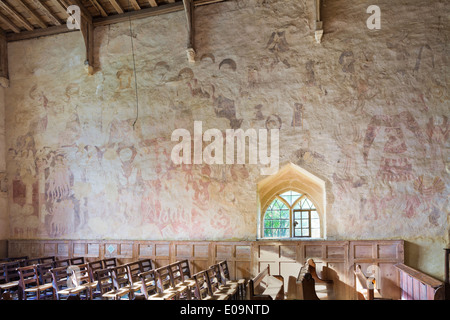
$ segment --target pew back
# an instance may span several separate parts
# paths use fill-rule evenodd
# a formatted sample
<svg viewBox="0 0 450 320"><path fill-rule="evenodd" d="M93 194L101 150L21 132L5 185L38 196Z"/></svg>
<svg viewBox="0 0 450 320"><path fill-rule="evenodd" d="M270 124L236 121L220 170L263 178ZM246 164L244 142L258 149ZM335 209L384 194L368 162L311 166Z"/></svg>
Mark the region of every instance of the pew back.
<svg viewBox="0 0 450 320"><path fill-rule="evenodd" d="M400 274L400 278L401 300L443 300L445 297L445 289L444 282L438 280L420 271L400 263L395 265Z"/></svg>

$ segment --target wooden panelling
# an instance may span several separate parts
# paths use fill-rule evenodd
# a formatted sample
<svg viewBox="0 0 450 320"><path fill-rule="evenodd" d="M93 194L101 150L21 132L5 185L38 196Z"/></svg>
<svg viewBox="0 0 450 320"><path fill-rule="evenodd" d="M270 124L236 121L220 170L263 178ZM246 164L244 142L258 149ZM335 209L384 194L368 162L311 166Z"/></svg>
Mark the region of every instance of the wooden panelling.
<svg viewBox="0 0 450 320"><path fill-rule="evenodd" d="M434 278L415 269L407 266L401 263L395 265L392 271L393 273L397 273L399 278L399 285L401 292L399 297L403 300L443 300L445 297L445 287L443 282Z"/></svg>
<svg viewBox="0 0 450 320"><path fill-rule="evenodd" d="M334 280L334 293L336 299L356 299L356 293L354 289L355 279L353 272L356 264L360 264L364 272L376 269L382 294L394 298L400 298L399 284L400 276L393 266L397 263L403 263L403 240L321 241L197 241L105 240L8 240L8 247L9 256L20 256L27 255L31 257L54 255L60 258L78 256L84 256L89 261L111 257L116 257L120 263L146 258L152 259L157 267L179 260L186 259L190 261L192 273L200 271L222 260L227 260L232 279L253 277L269 264L271 269L271 274L281 274L285 280L285 287L287 291L289 276L297 277L301 265L305 263L308 258L313 258L316 263L318 273L321 277ZM420 286L416 290L421 296L427 294Z"/></svg>

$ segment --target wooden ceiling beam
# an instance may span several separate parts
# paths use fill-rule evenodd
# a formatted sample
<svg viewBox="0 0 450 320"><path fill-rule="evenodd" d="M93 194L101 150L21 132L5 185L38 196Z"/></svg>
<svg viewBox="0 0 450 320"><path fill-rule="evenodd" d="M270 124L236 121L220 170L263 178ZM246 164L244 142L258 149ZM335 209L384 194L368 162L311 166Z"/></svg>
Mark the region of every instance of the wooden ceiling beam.
<svg viewBox="0 0 450 320"><path fill-rule="evenodd" d="M8 64L7 40L4 30L0 30L0 85L5 88L9 88L9 83Z"/></svg>
<svg viewBox="0 0 450 320"><path fill-rule="evenodd" d="M135 0L130 0L132 7L133 5L134 10L141 10L141 8L137 1Z"/></svg>
<svg viewBox="0 0 450 320"><path fill-rule="evenodd" d="M183 0L183 3L186 16L187 37L187 47L186 51L189 63L190 62L191 63L195 62L194 35L195 33L194 22L194 7L193 0Z"/></svg>
<svg viewBox="0 0 450 320"><path fill-rule="evenodd" d="M70 3L74 4L80 8L81 17L80 26L80 30L85 44L86 54L85 64L86 70L89 75L93 75L94 71L94 33L93 18L89 11L83 5L80 0L60 0L66 2L66 5Z"/></svg>
<svg viewBox="0 0 450 320"><path fill-rule="evenodd" d="M19 13L12 7L9 4L2 0L0 0L0 7L5 11L12 17L17 21L23 25L26 29L30 31L34 30L34 27Z"/></svg>
<svg viewBox="0 0 450 320"><path fill-rule="evenodd" d="M109 1L114 8L117 12L119 14L123 14L124 12L124 11L120 5L116 0L109 0Z"/></svg>
<svg viewBox="0 0 450 320"><path fill-rule="evenodd" d="M149 3L151 7L157 7L158 5L156 1L157 0L148 0Z"/></svg>
<svg viewBox="0 0 450 320"><path fill-rule="evenodd" d="M125 22L132 20L139 19L165 14L171 13L184 10L184 6L182 2L178 1L173 3L161 5L154 7L147 8L136 11L127 12L122 14L116 15L111 15L107 17L95 18L93 20L94 27L108 25L116 23ZM225 0L198 0L193 2L194 7L210 4L221 2Z"/></svg>
<svg viewBox="0 0 450 320"><path fill-rule="evenodd" d="M317 43L320 43L323 35L323 23L321 19L321 0L312 0L314 1L315 21L314 25L315 29L315 39Z"/></svg>
<svg viewBox="0 0 450 320"><path fill-rule="evenodd" d="M51 26L44 29L44 28L40 29L36 29L32 31L23 31L19 33L7 33L6 37L8 42L12 42L17 41L30 39L54 35L71 32L77 31L79 30L73 29L69 29L66 24L62 24L64 25L56 26Z"/></svg>
<svg viewBox="0 0 450 320"><path fill-rule="evenodd" d="M92 4L97 10L101 15L103 17L107 17L108 15L108 14L105 10L97 0L90 0L90 1Z"/></svg>
<svg viewBox="0 0 450 320"><path fill-rule="evenodd" d="M67 7L63 6L58 0L51 0L51 1L56 8L60 11L66 14L67 18L69 15L67 12Z"/></svg>
<svg viewBox="0 0 450 320"><path fill-rule="evenodd" d="M130 19L133 20L171 13L184 10L184 6L181 1L170 4L166 4L155 7L146 8L136 11L132 11L121 14L110 15L106 17L92 18L93 27L103 26L123 22L128 22ZM45 36L74 31L67 28L65 24L47 28L51 30L46 31L42 29L36 29L33 31L24 31L19 34L12 33L8 33L7 36L8 41L16 41L35 38ZM194 7L221 2L225 0L198 0L193 2ZM73 0L59 0L62 1L75 1ZM83 8L80 9L83 13Z"/></svg>
<svg viewBox="0 0 450 320"><path fill-rule="evenodd" d="M24 0L15 0L22 8L27 14L31 16L32 20L42 28L47 28L47 26L45 22L41 20L41 18L36 15L23 1Z"/></svg>
<svg viewBox="0 0 450 320"><path fill-rule="evenodd" d="M20 28L15 25L10 19L1 13L0 14L0 20L4 23L12 30L16 33L20 33Z"/></svg>
<svg viewBox="0 0 450 320"><path fill-rule="evenodd" d="M31 0L31 2L35 5L38 10L48 18L50 19L50 20L53 24L58 26L62 24L61 23L58 18L59 17L55 16L45 4L39 0Z"/></svg>
<svg viewBox="0 0 450 320"><path fill-rule="evenodd" d="M90 13L84 6L81 2L80 0L56 0L60 2L63 7L63 10L67 12L67 8L71 6L71 5L75 5L79 7L80 9L81 14L86 16L87 18L92 20L92 17Z"/></svg>

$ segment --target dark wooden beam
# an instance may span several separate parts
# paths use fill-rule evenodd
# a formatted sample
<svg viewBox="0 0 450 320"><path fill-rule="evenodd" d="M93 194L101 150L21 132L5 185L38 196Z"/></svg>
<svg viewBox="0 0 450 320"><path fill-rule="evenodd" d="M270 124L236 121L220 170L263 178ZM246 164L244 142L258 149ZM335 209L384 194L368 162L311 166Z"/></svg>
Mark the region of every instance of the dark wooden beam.
<svg viewBox="0 0 450 320"><path fill-rule="evenodd" d="M90 0L90 1L92 4L97 10L101 15L103 17L107 17L108 15L108 14L105 10L97 0Z"/></svg>
<svg viewBox="0 0 450 320"><path fill-rule="evenodd" d="M17 21L23 25L26 29L30 31L34 29L34 27L19 13L12 7L6 2L2 0L0 0L0 7L12 17Z"/></svg>
<svg viewBox="0 0 450 320"><path fill-rule="evenodd" d="M72 30L68 28L66 24L63 24L65 25L46 27L48 28L42 29L36 29L33 31L25 31L18 33L7 33L6 36L8 42L12 42L17 41L30 39L37 38L45 36L49 36L59 34L77 31L79 30L74 29Z"/></svg>
<svg viewBox="0 0 450 320"><path fill-rule="evenodd" d="M156 2L156 0L148 0L149 3L151 7L157 7L158 6Z"/></svg>
<svg viewBox="0 0 450 320"><path fill-rule="evenodd" d="M82 33L85 44L86 50L86 56L85 65L87 73L90 75L94 74L94 44L95 46L94 37L94 27L92 21L92 19L90 20L82 16L81 21L81 33Z"/></svg>
<svg viewBox="0 0 450 320"><path fill-rule="evenodd" d="M174 2L176 3L162 5L155 7L147 8L136 11L127 12L119 15L111 15L107 17L96 18L92 18L93 27L103 26L116 23L127 22L131 19L132 20L145 18L153 16L162 15L184 10L184 6L182 2ZM53 35L61 33L65 33L75 31L68 28L65 23L64 25L48 27L49 30L41 29L36 29L33 31L24 31L17 34L11 33L7 33L7 41L17 41ZM210 4L221 2L225 0L198 0L193 3L194 7ZM64 0L68 2L73 0Z"/></svg>
<svg viewBox="0 0 450 320"><path fill-rule="evenodd" d="M165 14L171 13L184 10L183 2L179 1L174 3L166 4L155 7L146 8L138 11L134 11L128 12L122 14L99 18L95 18L93 21L94 27L129 21L129 19L133 20L138 19ZM210 4L221 2L225 0L199 0L193 2L194 7Z"/></svg>
<svg viewBox="0 0 450 320"><path fill-rule="evenodd" d="M62 5L60 1L56 0L53 0L51 1L56 8L60 11L66 15L66 17L68 17L67 8Z"/></svg>
<svg viewBox="0 0 450 320"><path fill-rule="evenodd" d="M315 21L314 25L315 29L315 39L317 43L320 43L323 35L323 23L321 17L321 0L313 0L314 2L315 16Z"/></svg>
<svg viewBox="0 0 450 320"><path fill-rule="evenodd" d="M0 32L0 85L5 88L9 87L8 63L7 40L5 32L2 29Z"/></svg>
<svg viewBox="0 0 450 320"><path fill-rule="evenodd" d="M67 5L77 5L80 9L81 17L80 25L80 29L85 45L86 53L85 66L88 74L91 75L94 73L94 32L93 19L89 11L83 5L80 0L59 0L63 2Z"/></svg>
<svg viewBox="0 0 450 320"><path fill-rule="evenodd" d="M27 14L31 16L32 20L34 20L36 24L37 24L42 28L47 28L47 26L44 21L42 21L40 17L39 17L22 1L24 0L15 0L22 8Z"/></svg>
<svg viewBox="0 0 450 320"><path fill-rule="evenodd" d="M39 0L31 0L31 4L32 2L40 12L41 11L45 16L47 16L54 25L61 25L61 23L58 18L59 17L55 16L45 4Z"/></svg>
<svg viewBox="0 0 450 320"><path fill-rule="evenodd" d="M114 8L117 12L119 14L123 14L124 12L124 11L120 5L116 0L109 0L109 1Z"/></svg>
<svg viewBox="0 0 450 320"><path fill-rule="evenodd" d="M132 6L133 6L134 10L141 10L141 8L138 3L137 0L128 0L130 1Z"/></svg>
<svg viewBox="0 0 450 320"><path fill-rule="evenodd" d="M10 19L1 13L0 14L0 20L4 23L12 30L16 33L20 33L20 28L15 25Z"/></svg>
<svg viewBox="0 0 450 320"><path fill-rule="evenodd" d="M186 16L187 36L187 46L186 50L188 58L188 61L192 63L195 62L195 58L194 37L195 32L194 27L194 7L193 0L183 0L183 3Z"/></svg>

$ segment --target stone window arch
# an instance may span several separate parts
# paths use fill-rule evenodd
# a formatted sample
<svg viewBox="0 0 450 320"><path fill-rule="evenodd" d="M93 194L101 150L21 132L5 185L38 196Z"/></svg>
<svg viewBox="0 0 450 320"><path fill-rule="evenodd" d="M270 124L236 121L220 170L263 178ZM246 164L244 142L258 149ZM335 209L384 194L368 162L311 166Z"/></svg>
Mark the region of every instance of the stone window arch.
<svg viewBox="0 0 450 320"><path fill-rule="evenodd" d="M258 215L258 227L257 238L263 239L266 238L326 238L326 205L325 182L299 166L289 163L283 167L275 174L265 178L258 183L258 198L259 202Z"/></svg>

